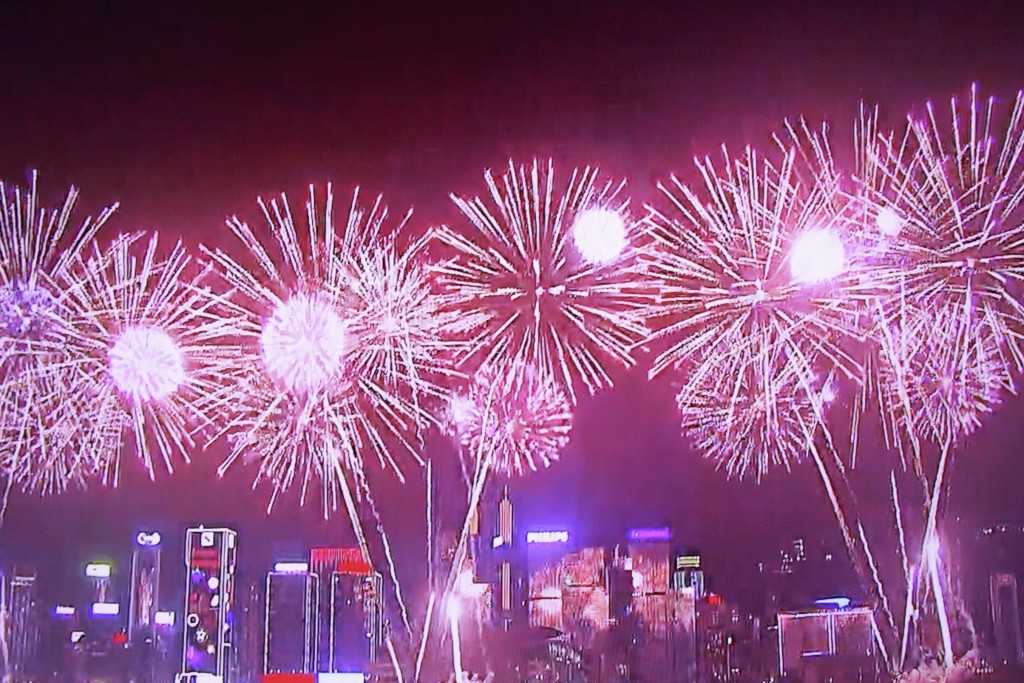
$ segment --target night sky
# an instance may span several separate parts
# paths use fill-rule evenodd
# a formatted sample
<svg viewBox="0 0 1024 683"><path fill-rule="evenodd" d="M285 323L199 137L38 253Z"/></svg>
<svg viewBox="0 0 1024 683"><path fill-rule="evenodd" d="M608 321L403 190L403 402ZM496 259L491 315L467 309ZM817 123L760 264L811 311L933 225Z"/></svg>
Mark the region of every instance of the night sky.
<svg viewBox="0 0 1024 683"><path fill-rule="evenodd" d="M82 189L78 218L120 200L111 230L150 229L196 242L220 242L228 214L260 221L255 198L286 191L298 206L308 183L332 181L342 197L358 184L370 196L380 193L398 214L414 206L414 229L459 219L447 193L480 194L484 169L550 155L564 172L576 164L599 164L609 175L627 177L636 206L655 199L654 183L673 174L694 181L693 155L716 154L720 143L766 147L786 116L830 121L837 131L849 131L860 100L880 104L884 120L896 124L931 98L943 103L977 80L985 91L1009 100L1024 83L1024 14L1016 2L856 3L857 7L833 8L830 3L708 3L626 3L520 2L435 5L400 11L397 3L323 3L297 7L224 3L5 3L0 6L0 178L20 184L37 168L44 200L56 204L70 183ZM679 437L670 379L649 383L643 370L617 374L617 388L580 404L571 443L555 467L516 483L521 519L532 526L566 526L582 537L611 542L628 526L672 523L680 543L704 549L719 590L740 593L752 567L797 535L835 536L828 505L811 469L772 473L762 484L726 481ZM186 523L221 522L241 527L243 561L256 573L276 554L351 540L344 516L323 522L316 502L300 511L293 496L266 518L267 491L249 492L252 471L239 468L220 481L214 473L222 454L215 449L151 483L134 463L117 491L98 489L43 501L16 494L0 533L0 559L49 566L61 559L124 550L135 529L151 525L177 534ZM1024 436L1024 404L1011 398L959 455L953 473L952 510L976 521L1024 518L1017 447ZM387 476L375 476L381 506L404 563L417 563L423 524L420 479L409 462L410 483L402 487ZM868 480L894 463L891 454L869 451L857 464ZM450 473L454 471L452 446L439 436L427 448Z"/></svg>

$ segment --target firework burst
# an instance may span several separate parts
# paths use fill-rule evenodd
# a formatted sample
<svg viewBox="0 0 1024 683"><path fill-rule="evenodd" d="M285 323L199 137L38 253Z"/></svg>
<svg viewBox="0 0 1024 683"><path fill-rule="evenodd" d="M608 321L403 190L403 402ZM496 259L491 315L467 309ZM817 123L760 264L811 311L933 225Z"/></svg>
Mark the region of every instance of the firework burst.
<svg viewBox="0 0 1024 683"><path fill-rule="evenodd" d="M318 213L314 188L310 187L305 231L298 231L286 200L260 203L266 220L268 241L236 217L227 224L246 249L252 269L221 250L207 252L233 291L237 337L243 341L238 376L224 392L233 408L221 434L227 434L232 450L220 469L222 473L240 458L260 463L256 482L267 480L272 487L271 508L280 492L298 483L303 501L311 484L320 481L325 515L338 507L339 493L360 495L348 479L352 473L362 478L364 455L375 455L381 465L404 477L392 444L418 461L418 430L433 420L422 400L445 394L437 379L443 370L445 346L430 285L429 274L418 258L423 247L415 244L402 252L394 238L382 235L388 212L378 199L368 211L360 207L355 193L344 229L336 230L333 220L333 192L328 184L325 213Z"/></svg>
<svg viewBox="0 0 1024 683"><path fill-rule="evenodd" d="M492 365L485 365L475 372L467 392L452 398L450 422L465 451L477 458L487 457L487 464L475 464L483 471L495 471L510 477L546 467L558 458L568 439L572 424L572 410L567 396L556 382L542 375L533 366L521 365L500 369Z"/></svg>
<svg viewBox="0 0 1024 683"><path fill-rule="evenodd" d="M188 462L195 431L212 427L210 399L229 372L230 350L220 343L227 325L219 314L215 297L201 285L204 273L190 267L191 261L181 242L161 255L156 234L143 243L140 235L120 236L104 250L95 245L88 255L80 255L61 277L59 307L70 326L61 357L46 374L58 388L44 403L53 413L59 411L71 458L94 452L105 483L117 484L126 432L133 434L134 451L152 478L159 462L170 472L177 456Z"/></svg>
<svg viewBox="0 0 1024 683"><path fill-rule="evenodd" d="M883 399L900 410L902 424L944 444L976 427L983 415L992 411L1007 391L1014 391L1012 375L1024 368L1021 325L1024 272L1024 97L1019 93L1008 120L1001 125L994 98L983 103L974 88L967 107L952 99L949 127L942 125L934 107L929 105L924 120L911 119L903 139L880 138L872 159L886 186L867 195L880 232L886 235L886 249L875 275L895 293L879 318L885 361L890 365L881 387Z"/></svg>
<svg viewBox="0 0 1024 683"><path fill-rule="evenodd" d="M644 225L629 218L627 201L619 197L625 184L600 183L597 169L574 170L563 190L556 186L553 163L516 167L510 162L506 175L496 179L489 171L485 177L491 199L451 197L469 222L466 232L444 227L436 233L442 243L456 250L456 257L436 267L450 307L461 312L464 325L475 332L465 352L460 355L459 364L531 365L562 383L573 403L576 399L575 386L580 382L590 392L612 385L606 367L610 363L630 366L632 346L646 334L641 312L650 299L651 288L644 287L644 269L640 255L645 247Z"/></svg>
<svg viewBox="0 0 1024 683"><path fill-rule="evenodd" d="M104 210L96 220L87 217L77 229L72 227L71 218L79 191L72 186L59 210L40 208L35 172L28 190L0 184L0 383L0 403L3 419L0 423L0 468L25 487L42 492L57 492L95 472L95 459L68 446L73 427L66 424L67 412L59 408L58 400L64 383L56 380L53 366L58 365L72 331L69 319L60 306L60 278L116 209L116 204Z"/></svg>
<svg viewBox="0 0 1024 683"><path fill-rule="evenodd" d="M749 344L737 350L733 359L716 358L714 352L695 361L694 374L675 398L681 415L683 432L699 450L729 476L743 477L753 472L757 478L778 466L788 469L807 456L813 431L818 421L816 413L827 401L822 394L825 384L816 381L814 388L804 384L801 362L790 357L783 345L775 345L770 352L750 357L759 347ZM726 364L731 367L728 375L718 373ZM820 401L811 393L818 388Z"/></svg>
<svg viewBox="0 0 1024 683"><path fill-rule="evenodd" d="M843 205L835 183L800 178L796 170L797 151L790 145L776 165L748 149L740 159L726 155L721 171L707 158L696 163L705 185L701 194L677 180L661 188L672 210L649 209L653 236L659 246L652 271L664 285L650 340L663 345L650 370L652 378L672 367L682 371L682 387L677 399L685 431L694 435L700 448L732 474L763 474L772 463L784 465L806 453L822 423L826 380L834 375L857 378L861 369L847 349L856 333L849 323L856 318L857 300L866 295L855 278L840 216Z"/></svg>

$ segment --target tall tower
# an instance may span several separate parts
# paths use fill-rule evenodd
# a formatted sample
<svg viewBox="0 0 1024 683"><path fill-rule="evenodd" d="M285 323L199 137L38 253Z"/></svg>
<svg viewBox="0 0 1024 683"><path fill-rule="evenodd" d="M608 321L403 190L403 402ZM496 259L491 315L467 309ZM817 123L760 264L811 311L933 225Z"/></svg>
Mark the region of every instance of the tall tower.
<svg viewBox="0 0 1024 683"><path fill-rule="evenodd" d="M291 673L315 673L318 666L317 656L319 636L319 576L309 571L309 564L303 563L279 563L267 574L264 631L264 659L263 674Z"/></svg>
<svg viewBox="0 0 1024 683"><path fill-rule="evenodd" d="M7 601L8 616L7 631L9 653L8 662L10 680L16 683L33 680L39 643L39 618L36 602L36 577L32 575L15 575L10 580Z"/></svg>
<svg viewBox="0 0 1024 683"><path fill-rule="evenodd" d="M161 535L157 532L141 532L136 535L131 568L131 588L129 604L128 641L134 646L146 643L155 643L156 637L155 614L159 606L160 560L161 554Z"/></svg>
<svg viewBox="0 0 1024 683"><path fill-rule="evenodd" d="M265 611L263 587L264 582L261 576L258 580L246 581L246 586L240 597L239 642L237 646L239 653L240 680L244 683L255 683L260 680L263 669L264 636L263 629Z"/></svg>
<svg viewBox="0 0 1024 683"><path fill-rule="evenodd" d="M134 673L144 679L155 678L155 667L157 663L158 645L156 616L159 606L161 535L156 531L136 533L131 568L131 579L127 627L127 637L133 658Z"/></svg>
<svg viewBox="0 0 1024 683"><path fill-rule="evenodd" d="M514 528L513 505L509 495L508 487L505 486L498 507L498 515L497 534L503 541L501 548L505 550L506 556L511 550L514 543ZM512 595L512 565L508 556L501 558L498 564L498 611L508 618L511 613L513 604Z"/></svg>
<svg viewBox="0 0 1024 683"><path fill-rule="evenodd" d="M234 640L232 628L237 546L237 533L232 529L199 527L186 530L186 544L185 563L187 570L182 666L181 673L203 673L218 676L226 683L230 683L229 674Z"/></svg>
<svg viewBox="0 0 1024 683"><path fill-rule="evenodd" d="M362 671L367 663L376 662L383 640L383 583L381 575L375 571L358 547L342 548L317 548L311 554L315 566L328 583L325 605L324 648L321 658L322 671L333 673L352 673Z"/></svg>
<svg viewBox="0 0 1024 683"><path fill-rule="evenodd" d="M990 594L994 632L997 655L1002 661L1009 663L1019 663L1024 661L1024 648L1022 644L1021 623L1018 598L1018 587L1015 574L1006 573L995 573L990 576Z"/></svg>

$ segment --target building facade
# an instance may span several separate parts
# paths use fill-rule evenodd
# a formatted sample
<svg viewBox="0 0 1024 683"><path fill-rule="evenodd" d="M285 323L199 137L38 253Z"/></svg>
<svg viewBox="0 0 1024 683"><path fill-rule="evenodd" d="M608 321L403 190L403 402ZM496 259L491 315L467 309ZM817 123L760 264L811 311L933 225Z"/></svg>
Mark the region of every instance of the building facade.
<svg viewBox="0 0 1024 683"><path fill-rule="evenodd" d="M181 674L207 674L217 676L225 683L230 683L234 654L233 614L238 540L237 533L232 529L199 527L186 530L186 549L185 553L186 579Z"/></svg>

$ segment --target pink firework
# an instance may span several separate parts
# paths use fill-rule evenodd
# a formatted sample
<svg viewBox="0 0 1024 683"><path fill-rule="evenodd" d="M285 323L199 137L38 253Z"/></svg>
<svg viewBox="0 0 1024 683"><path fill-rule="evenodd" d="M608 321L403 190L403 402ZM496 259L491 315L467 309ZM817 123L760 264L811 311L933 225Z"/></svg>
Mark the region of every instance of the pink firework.
<svg viewBox="0 0 1024 683"><path fill-rule="evenodd" d="M176 458L187 462L194 445L193 434L213 427L212 398L231 372L231 349L221 342L226 325L216 297L204 286L204 273L195 267L180 241L167 250L160 250L156 234L144 241L140 235L120 236L104 249L94 246L88 256L79 257L61 278L60 308L70 325L59 368L51 375L60 386L51 409L65 412L75 453L93 455L106 483L117 484L125 442L130 443L151 477L155 475L158 463L171 472Z"/></svg>
<svg viewBox="0 0 1024 683"><path fill-rule="evenodd" d="M652 208L649 219L658 246L652 272L663 283L660 304L651 309L653 332L649 341L660 348L650 372L653 377L673 367L681 373L682 387L677 398L685 431L694 437L700 449L734 475L763 474L771 464L787 465L807 453L823 424L826 380L834 375L856 378L861 370L848 348L858 335L852 324L865 293L856 283L856 255L851 257L838 186L813 176L802 178L797 171L797 149L784 145L778 162L763 159L750 149L736 160L727 154L720 170L708 159L696 162L704 186L695 190L674 178L671 186L661 188L668 203L665 210Z"/></svg>
<svg viewBox="0 0 1024 683"><path fill-rule="evenodd" d="M531 366L518 364L510 367L483 366L474 374L466 392L452 397L450 419L452 427L464 448L475 461L479 472L496 471L510 477L550 466L567 443L572 425L572 410L567 396L556 382L543 376Z"/></svg>
<svg viewBox="0 0 1024 683"><path fill-rule="evenodd" d="M419 462L418 432L434 420L423 401L445 395L438 379L445 366L444 317L431 314L437 307L417 242L404 247L383 232L389 214L378 198L370 208L362 208L355 193L344 227L334 225L333 191L328 184L325 208L319 209L311 186L304 229L297 228L286 199L261 204L267 227L258 232L236 217L227 223L246 251L240 260L223 251L207 252L233 292L235 334L242 347L235 379L225 389L223 401L231 407L221 433L228 438L232 450L221 468L222 473L239 459L259 462L257 481L266 480L272 485L271 507L280 491L298 483L304 500L311 483L319 482L325 514L337 508L340 492L348 500L359 491L351 485L351 476L363 479L363 457L371 456L403 478L399 457L403 451Z"/></svg>
<svg viewBox="0 0 1024 683"><path fill-rule="evenodd" d="M97 219L87 218L76 228L71 220L78 193L72 186L59 209L40 208L35 172L30 187L25 190L0 183L0 416L0 468L24 487L44 493L57 492L96 473L96 463L92 453L77 450L70 444L74 427L66 422L70 413L61 404L64 383L56 377L71 333L70 320L60 305L61 279L81 252L116 209L116 204L104 210Z"/></svg>
<svg viewBox="0 0 1024 683"><path fill-rule="evenodd" d="M931 104L924 119L910 119L903 138L879 138L873 148L874 173L884 179L884 186L865 194L884 244L874 276L892 293L882 304L876 337L882 345L887 381L881 384L882 399L899 413L902 424L945 444L970 431L1013 389L1012 375L1024 368L1024 331L1022 327L1024 266L1024 97L1019 93L1008 118L1000 117L994 98L984 102L972 88L969 106L963 107L954 97L946 125Z"/></svg>
<svg viewBox="0 0 1024 683"><path fill-rule="evenodd" d="M653 288L645 286L645 270L641 255L646 248L645 225L630 218L627 201L620 196L625 183L600 182L597 169L573 170L564 185L557 184L552 161L545 165L514 166L510 161L507 173L499 178L485 174L489 198L452 198L468 222L463 229L444 227L436 232L441 242L456 251L454 257L436 267L450 307L459 311L472 339L458 364L530 365L561 382L574 403L577 383L593 392L612 383L607 369L610 364L632 366L631 348L645 335L642 310L651 301Z"/></svg>

